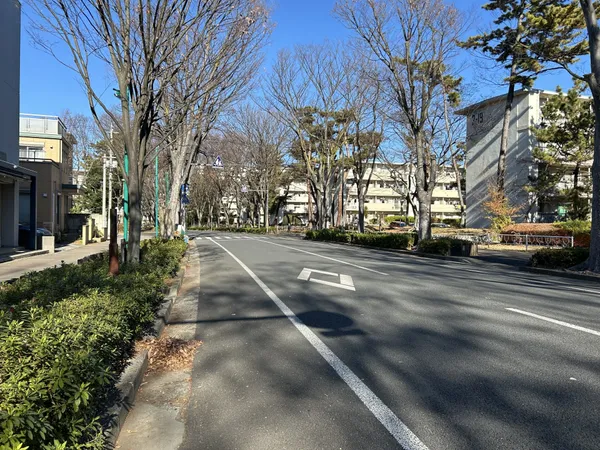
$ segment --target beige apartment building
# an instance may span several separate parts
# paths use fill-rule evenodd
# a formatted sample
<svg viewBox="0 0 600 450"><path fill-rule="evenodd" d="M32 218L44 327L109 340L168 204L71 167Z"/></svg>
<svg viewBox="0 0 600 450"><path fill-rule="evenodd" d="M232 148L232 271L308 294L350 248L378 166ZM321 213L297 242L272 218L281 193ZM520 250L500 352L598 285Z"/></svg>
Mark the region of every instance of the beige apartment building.
<svg viewBox="0 0 600 450"><path fill-rule="evenodd" d="M574 175L567 173L557 187L555 195L538 202L526 189L538 178L539 162L533 159L532 152L537 144L531 128L540 124L543 120L541 109L546 100L557 92L534 89L516 91L510 120L507 152L506 157L506 193L512 204L522 206L521 213L515 220L519 222L551 222L560 218L564 210L564 201L559 191L572 185ZM496 176L505 101L506 95L501 95L470 105L457 113L466 116L467 124L466 193L466 223L468 227L488 227L490 222L486 215L483 205L487 198L489 184ZM584 167L582 178L590 176L591 162Z"/></svg>
<svg viewBox="0 0 600 450"><path fill-rule="evenodd" d="M415 216L415 212L407 201L407 191L398 185L394 179L392 171L388 165L381 163L376 163L374 167L370 185L365 200L366 213L364 217L368 220L394 215L402 215ZM460 203L456 178L452 170L441 170L432 197L432 218L434 222L446 219L460 219ZM297 215L305 220L308 220L309 202L308 184L304 182L294 182L290 187L289 196L285 213ZM358 215L358 201L356 185L345 189L346 219L347 223L351 223ZM399 164L393 167L394 171L403 173L403 178L407 180L414 186L414 181L408 174L408 169L406 165ZM416 199L413 204L418 207Z"/></svg>
<svg viewBox="0 0 600 450"><path fill-rule="evenodd" d="M58 116L53 116L29 114L20 114L19 125L19 160L23 166L36 171L38 175L37 192L37 226L46 228L55 234L64 231L67 223L66 217L71 208L73 196L77 193L77 185L73 183L72 172L72 153L75 140ZM20 195L21 210L28 209L29 195L28 186L23 186ZM28 223L25 216L21 216L19 221Z"/></svg>

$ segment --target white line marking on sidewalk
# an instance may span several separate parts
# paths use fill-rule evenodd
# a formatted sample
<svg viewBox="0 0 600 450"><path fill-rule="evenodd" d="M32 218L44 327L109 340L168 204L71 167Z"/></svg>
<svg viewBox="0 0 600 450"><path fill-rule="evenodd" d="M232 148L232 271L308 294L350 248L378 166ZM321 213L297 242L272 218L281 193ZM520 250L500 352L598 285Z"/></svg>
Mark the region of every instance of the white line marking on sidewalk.
<svg viewBox="0 0 600 450"><path fill-rule="evenodd" d="M600 332L590 329L558 320L543 316L532 313L525 311L513 308L505 308L510 311L528 316L542 320L559 325L577 330L598 336L600 336Z"/></svg>
<svg viewBox="0 0 600 450"><path fill-rule="evenodd" d="M341 260L322 255L293 247L264 240L265 239L254 238L253 240L262 241L269 244L278 246L298 251L304 253L308 254L333 261L343 264L358 268L363 270L378 274L387 276L389 274L372 269L362 266Z"/></svg>
<svg viewBox="0 0 600 450"><path fill-rule="evenodd" d="M250 276L288 318L292 323L337 373L340 377L352 390L379 421L405 450L428 450L428 448L361 380L318 337L312 330L301 321L287 305L238 258L219 243L213 241L234 259Z"/></svg>

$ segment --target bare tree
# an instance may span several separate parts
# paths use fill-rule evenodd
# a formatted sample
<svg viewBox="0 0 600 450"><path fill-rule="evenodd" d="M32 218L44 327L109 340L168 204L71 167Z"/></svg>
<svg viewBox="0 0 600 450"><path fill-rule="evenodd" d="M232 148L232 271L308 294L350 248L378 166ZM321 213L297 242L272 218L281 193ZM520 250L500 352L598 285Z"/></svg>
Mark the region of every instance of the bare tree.
<svg viewBox="0 0 600 450"><path fill-rule="evenodd" d="M279 55L271 76L266 81L266 100L272 111L289 129L293 136L291 156L303 164L309 184L309 190L315 205L316 219L316 228L328 228L332 222L335 193L335 187L340 183L342 149L348 138L348 129L353 116L341 92L341 87L345 79L345 60L341 51L341 46L330 45L312 46L297 47L293 53L282 51Z"/></svg>
<svg viewBox="0 0 600 450"><path fill-rule="evenodd" d="M72 160L73 162L73 170L80 172L84 170L84 163L87 158L96 154L93 144L100 140L101 136L99 134L92 118L84 114L71 112L68 108L61 112L60 116L68 131L75 139L76 143L73 150Z"/></svg>
<svg viewBox="0 0 600 450"><path fill-rule="evenodd" d="M217 2L211 13L202 19L201 26L191 32L189 41L182 46L186 57L178 75L165 91L164 111L158 134L161 140L160 149L169 153L167 168L176 187L188 182L192 166L202 151L204 141L217 122L220 115L252 87L252 80L262 61L261 51L270 33L269 14L262 0L228 0ZM181 204L178 190L173 190L165 205L167 222L164 230L166 235L171 235L173 224L181 221Z"/></svg>
<svg viewBox="0 0 600 450"><path fill-rule="evenodd" d="M382 74L381 78L397 116L397 120L410 138L416 164L415 171L416 192L419 205L419 239L430 237L431 200L439 166L433 153L435 141L430 129L434 124L430 111L441 103L439 99L451 94L447 88L457 84L451 75L451 60L456 52L456 43L461 34L463 25L460 13L454 6L448 5L441 0L418 1L414 0L337 0L335 12L342 22L355 33L359 40L369 51L372 59L379 64Z"/></svg>
<svg viewBox="0 0 600 450"><path fill-rule="evenodd" d="M138 261L142 219L141 202L144 174L148 164L147 156L155 126L160 117L160 107L166 88L181 74L180 70L189 57L203 41L192 41L190 46L189 36L204 25L206 18L216 13L222 6L222 1L176 0L167 1L154 0L30 0L31 7L39 17L34 38L39 45L77 73L87 96L91 113L104 139L113 145L109 138L109 131L99 118L103 111L112 119L112 124L122 135L126 150L124 159L114 148L129 189L129 229L128 260ZM97 62L107 67L116 85L115 93L119 99L120 117L116 116L103 94L111 86L101 87L103 83L95 77ZM61 59L55 52L55 43L52 38L67 45L71 58Z"/></svg>

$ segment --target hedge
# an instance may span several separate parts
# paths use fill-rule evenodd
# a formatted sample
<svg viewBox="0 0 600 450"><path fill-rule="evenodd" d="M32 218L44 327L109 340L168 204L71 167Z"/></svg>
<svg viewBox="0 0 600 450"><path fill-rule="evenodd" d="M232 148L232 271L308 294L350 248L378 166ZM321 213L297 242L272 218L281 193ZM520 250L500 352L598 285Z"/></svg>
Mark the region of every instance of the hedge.
<svg viewBox="0 0 600 450"><path fill-rule="evenodd" d="M381 248L400 249L408 249L414 244L415 238L415 234L403 233L350 233L336 229L325 229L321 230L310 230L306 232L306 239L313 240L335 242L345 242L359 245L363 245Z"/></svg>
<svg viewBox="0 0 600 450"><path fill-rule="evenodd" d="M443 255L449 255L451 248L452 244L450 239L441 238L443 239L424 239L419 242L418 247L418 251L424 253Z"/></svg>
<svg viewBox="0 0 600 450"><path fill-rule="evenodd" d="M213 227L213 228L201 226L192 226L187 228L188 230L201 231L207 231L230 232L248 233L255 234L266 234L267 232L266 227Z"/></svg>
<svg viewBox="0 0 600 450"><path fill-rule="evenodd" d="M142 244L140 264L122 266L122 274L116 277L106 276L108 264L105 257L78 265L67 265L27 275L11 285L3 285L0 291L0 417L0 450L25 448L36 449L100 449L105 447L104 430L109 422L106 410L115 399L115 384L132 354L134 342L152 322L163 297L162 292L165 278L173 274L186 247L182 240L169 241L147 241Z"/></svg>
<svg viewBox="0 0 600 450"><path fill-rule="evenodd" d="M554 249L542 249L533 254L530 260L530 266L553 269L563 269L575 266L585 261L589 256L589 249L577 247L572 248Z"/></svg>

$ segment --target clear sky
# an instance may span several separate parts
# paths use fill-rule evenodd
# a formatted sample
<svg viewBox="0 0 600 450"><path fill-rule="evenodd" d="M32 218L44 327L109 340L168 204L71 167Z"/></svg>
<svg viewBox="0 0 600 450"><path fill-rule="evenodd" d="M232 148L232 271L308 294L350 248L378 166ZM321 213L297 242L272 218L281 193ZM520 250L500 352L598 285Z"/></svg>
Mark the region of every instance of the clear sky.
<svg viewBox="0 0 600 450"><path fill-rule="evenodd" d="M89 110L85 95L74 73L56 61L53 57L34 47L27 32L30 13L25 1L23 7L21 46L21 112L55 115L66 109L87 114ZM268 71L279 50L283 48L291 48L298 44L315 44L328 40L343 40L351 35L331 14L335 0L277 0L273 16L276 26L266 51L264 70ZM477 100L502 93L503 88L486 82L481 75L481 71L475 69L471 55L464 54L461 58L464 63L463 77L472 91L470 97ZM482 12L480 6L486 1L480 0L460 0L455 3L470 14L474 14L473 25L467 35L473 34L491 22L492 17L487 12ZM570 77L562 72L556 72L539 79L535 87L545 89L553 89L558 85L567 87L571 84ZM110 95L110 83L107 79L106 88Z"/></svg>

